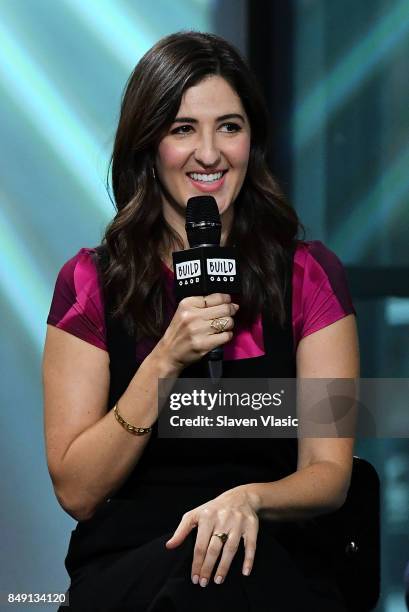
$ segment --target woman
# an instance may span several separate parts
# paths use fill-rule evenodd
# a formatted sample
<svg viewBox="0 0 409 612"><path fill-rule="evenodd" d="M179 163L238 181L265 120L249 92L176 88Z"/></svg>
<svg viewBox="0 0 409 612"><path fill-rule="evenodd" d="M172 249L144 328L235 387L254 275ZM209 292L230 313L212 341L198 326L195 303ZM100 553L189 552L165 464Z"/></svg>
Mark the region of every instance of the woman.
<svg viewBox="0 0 409 612"><path fill-rule="evenodd" d="M215 35L187 31L163 38L142 58L129 79L123 99L112 159L112 179L117 212L98 249L81 249L60 271L49 316L44 358L45 426L49 471L59 503L78 523L71 537L66 566L71 578L69 607L74 610L252 610L345 610L328 559L311 535L314 517L339 508L344 502L351 475L353 438L330 438L249 440L160 439L157 434L157 380L163 378L207 376L205 355L216 346L224 346L224 377L355 378L359 376L357 336L354 313L340 260L321 243L297 240L300 224L293 209L285 201L267 167L268 115L256 82L242 58L230 44ZM240 255L242 278L240 305L223 293L186 298L176 305L173 295L172 251L188 247L184 226L187 199L207 192L216 199L222 222L222 244L236 246ZM224 331L217 330L218 319L223 319Z"/></svg>

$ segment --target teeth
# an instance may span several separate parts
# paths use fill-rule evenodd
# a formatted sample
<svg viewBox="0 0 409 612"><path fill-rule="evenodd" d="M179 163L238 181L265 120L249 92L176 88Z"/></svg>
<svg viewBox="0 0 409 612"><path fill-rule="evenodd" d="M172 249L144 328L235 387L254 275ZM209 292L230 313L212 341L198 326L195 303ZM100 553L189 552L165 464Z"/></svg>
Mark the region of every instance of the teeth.
<svg viewBox="0 0 409 612"><path fill-rule="evenodd" d="M193 180L206 182L210 182L218 180L223 176L223 172L217 172L219 173L211 174L207 174L189 173L189 175Z"/></svg>

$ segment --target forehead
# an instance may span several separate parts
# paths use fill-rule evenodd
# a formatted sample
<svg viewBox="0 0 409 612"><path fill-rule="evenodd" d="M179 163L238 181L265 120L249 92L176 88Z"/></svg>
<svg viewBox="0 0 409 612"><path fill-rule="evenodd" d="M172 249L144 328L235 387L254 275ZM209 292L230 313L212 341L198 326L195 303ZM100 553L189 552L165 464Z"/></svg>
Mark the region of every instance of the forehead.
<svg viewBox="0 0 409 612"><path fill-rule="evenodd" d="M186 90L182 98L178 114L182 113L191 116L198 115L205 116L214 114L221 115L236 112L244 113L244 109L239 96L236 92L224 78L215 75L207 77L194 86Z"/></svg>

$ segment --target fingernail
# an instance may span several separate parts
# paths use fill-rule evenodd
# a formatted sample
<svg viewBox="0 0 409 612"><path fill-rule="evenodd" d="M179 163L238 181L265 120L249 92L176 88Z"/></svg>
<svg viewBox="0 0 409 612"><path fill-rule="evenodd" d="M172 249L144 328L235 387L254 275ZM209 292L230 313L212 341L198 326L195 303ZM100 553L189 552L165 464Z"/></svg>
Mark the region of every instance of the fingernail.
<svg viewBox="0 0 409 612"><path fill-rule="evenodd" d="M193 584L197 584L199 580L199 576L197 575L193 575L192 580Z"/></svg>
<svg viewBox="0 0 409 612"><path fill-rule="evenodd" d="M223 580L223 577L219 575L215 578L215 583L217 584L221 584Z"/></svg>
<svg viewBox="0 0 409 612"><path fill-rule="evenodd" d="M201 580L200 578L200 585L201 587L205 587L207 585L208 581L206 578L202 578Z"/></svg>
<svg viewBox="0 0 409 612"><path fill-rule="evenodd" d="M239 305L235 303L234 302L234 306L236 310L239 309Z"/></svg>
<svg viewBox="0 0 409 612"><path fill-rule="evenodd" d="M243 571L243 575L248 576L250 573L250 568L246 567Z"/></svg>

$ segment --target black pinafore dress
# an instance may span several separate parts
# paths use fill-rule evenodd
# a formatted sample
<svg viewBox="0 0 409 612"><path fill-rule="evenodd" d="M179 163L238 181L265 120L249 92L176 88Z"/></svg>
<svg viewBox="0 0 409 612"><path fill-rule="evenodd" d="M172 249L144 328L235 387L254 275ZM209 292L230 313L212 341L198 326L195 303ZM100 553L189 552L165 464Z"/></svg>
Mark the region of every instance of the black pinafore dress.
<svg viewBox="0 0 409 612"><path fill-rule="evenodd" d="M223 584L217 586L211 579L205 588L191 583L191 567L196 534L195 529L177 549L167 550L164 544L173 534L183 514L233 487L246 483L278 480L294 472L297 465L297 438L245 439L159 439L156 423L149 441L139 462L122 487L108 500L103 503L91 519L80 522L72 533L65 564L71 580L68 592L70 604L68 609L78 612L132 611L137 612L290 612L305 610L313 612L341 612L345 610L329 561L314 534L314 521L282 522L260 519L255 560L251 574L247 577L241 573L244 556L241 543ZM296 378L292 325L292 249L289 253L285 297L286 323L283 328L264 311L262 320L265 352L264 356L224 362L223 376L227 378ZM135 360L135 339L128 335L120 322L109 317L113 297L106 292L104 296L110 368L109 406L113 406L125 391L139 365ZM183 370L182 377L207 378L205 359ZM100 247L98 264L103 265L103 251Z"/></svg>

